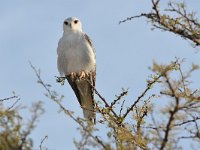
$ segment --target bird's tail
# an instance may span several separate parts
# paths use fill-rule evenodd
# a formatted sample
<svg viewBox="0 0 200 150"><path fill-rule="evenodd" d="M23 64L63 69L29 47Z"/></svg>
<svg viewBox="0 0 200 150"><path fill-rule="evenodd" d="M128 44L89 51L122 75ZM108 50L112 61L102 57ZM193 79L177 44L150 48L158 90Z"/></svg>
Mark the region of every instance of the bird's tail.
<svg viewBox="0 0 200 150"><path fill-rule="evenodd" d="M79 101L81 102L80 104L83 110L84 117L90 121L93 121L91 122L95 123L96 117L94 107L95 106L94 102L93 93L92 93L93 91L91 85L87 82L89 81L83 80L78 80L74 81L76 82L79 93L80 99Z"/></svg>
<svg viewBox="0 0 200 150"><path fill-rule="evenodd" d="M94 93L93 93L94 91L92 87L91 88L91 84L94 86L94 82L92 81L91 81L90 77L88 77L84 80L80 79L75 79L75 80L70 78L70 76L66 76L66 77L74 92L83 110L84 117L88 120L95 124L96 118L95 112L95 108ZM92 82L90 85L90 83L88 81L88 80Z"/></svg>

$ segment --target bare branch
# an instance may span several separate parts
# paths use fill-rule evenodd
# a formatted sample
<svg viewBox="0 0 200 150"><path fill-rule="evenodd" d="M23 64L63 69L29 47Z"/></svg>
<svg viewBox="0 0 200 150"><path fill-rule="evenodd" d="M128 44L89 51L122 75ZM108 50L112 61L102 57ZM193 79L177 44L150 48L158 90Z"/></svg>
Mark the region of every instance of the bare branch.
<svg viewBox="0 0 200 150"><path fill-rule="evenodd" d="M88 135L95 141L105 149L106 149L106 147L103 142L104 141L100 140L97 136L92 135L91 131L90 131L92 126L89 126L85 127L83 123L78 119L73 116L73 113L68 110L61 104L59 99L57 99L54 93L56 92L49 90L51 89L47 86L48 85L44 83L40 75L38 70L30 63L31 68L33 69L38 79L38 83L41 84L48 93L47 97L48 97L56 103L67 116L68 116L81 126L84 131L87 132Z"/></svg>
<svg viewBox="0 0 200 150"><path fill-rule="evenodd" d="M22 98L18 98L8 109L9 110L13 108L20 100Z"/></svg>
<svg viewBox="0 0 200 150"><path fill-rule="evenodd" d="M139 15L129 17L119 22L119 23L123 23L129 20L131 20L135 18L145 17L146 18L151 22L154 27L160 29L164 31L168 31L178 35L185 39L192 41L196 46L199 46L200 44L200 24L195 17L194 13L187 13L185 6L182 4L177 4L169 3L169 9L165 9L165 11L175 13L175 15L178 15L178 17L169 17L171 16L165 14L161 14L159 8L158 10L159 0L152 0L152 6L153 4L152 10L154 11L147 13L142 13Z"/></svg>
<svg viewBox="0 0 200 150"><path fill-rule="evenodd" d="M42 150L42 145L47 138L48 138L47 134L41 141L40 144L39 148L40 146L40 150Z"/></svg>
<svg viewBox="0 0 200 150"><path fill-rule="evenodd" d="M184 121L180 123L175 124L172 126L181 126L186 124L196 122L194 121L200 120L200 117L196 117L193 119L189 119L191 120Z"/></svg>
<svg viewBox="0 0 200 150"><path fill-rule="evenodd" d="M131 112L136 105L141 99L143 96L144 98L144 96L151 88L162 76L162 74L160 75L152 81L153 82L148 83L147 87L137 99L131 106L129 109L128 108L125 114L124 114L122 118L126 118L126 117L129 113L130 112Z"/></svg>
<svg viewBox="0 0 200 150"><path fill-rule="evenodd" d="M128 94L128 90L124 90L123 88L122 94L121 92L119 96L117 95L116 94L116 99L112 102L110 107L112 108L120 99L121 101L121 98Z"/></svg>
<svg viewBox="0 0 200 150"><path fill-rule="evenodd" d="M168 141L169 134L171 130L171 126L175 118L174 117L177 112L178 112L179 108L179 99L180 101L179 97L176 96L176 93L173 87L172 86L171 82L170 82L168 77L166 73L164 76L166 79L167 85L168 83L169 88L172 93L173 97L174 96L176 103L173 109L172 111L171 109L170 113L169 111L170 115L166 128L164 138L161 144L160 150L163 150L165 147Z"/></svg>
<svg viewBox="0 0 200 150"><path fill-rule="evenodd" d="M14 96L2 99L0 99L0 101L7 101L11 99L19 98L19 96L14 95Z"/></svg>

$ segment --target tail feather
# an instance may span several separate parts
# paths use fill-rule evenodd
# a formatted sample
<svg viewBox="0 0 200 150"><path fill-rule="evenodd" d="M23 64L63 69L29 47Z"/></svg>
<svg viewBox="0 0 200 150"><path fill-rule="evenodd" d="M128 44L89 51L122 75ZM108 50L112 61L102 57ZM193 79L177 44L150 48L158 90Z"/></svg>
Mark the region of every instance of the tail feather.
<svg viewBox="0 0 200 150"><path fill-rule="evenodd" d="M88 82L89 81L83 80L77 80L75 81L77 86L77 87L79 91L80 98L81 104L81 106L83 110L84 117L89 120L93 122L94 123L95 123L96 117L95 115L94 104L95 106L94 101L93 95L92 91L93 93L91 86Z"/></svg>
<svg viewBox="0 0 200 150"><path fill-rule="evenodd" d="M74 91L77 98L83 110L84 117L88 120L94 123L95 123L96 119L96 117L94 107L95 106L94 101L94 97L93 90L90 84L87 80L81 80L77 79L73 80L69 77L67 75L67 79L73 90Z"/></svg>
<svg viewBox="0 0 200 150"><path fill-rule="evenodd" d="M84 101L82 105L83 113L85 118L86 118L94 123L95 123L96 119L96 116L94 110L94 105L91 103L90 102L94 100L90 99L84 99L86 100L82 100ZM87 102L85 104L85 101L89 101Z"/></svg>

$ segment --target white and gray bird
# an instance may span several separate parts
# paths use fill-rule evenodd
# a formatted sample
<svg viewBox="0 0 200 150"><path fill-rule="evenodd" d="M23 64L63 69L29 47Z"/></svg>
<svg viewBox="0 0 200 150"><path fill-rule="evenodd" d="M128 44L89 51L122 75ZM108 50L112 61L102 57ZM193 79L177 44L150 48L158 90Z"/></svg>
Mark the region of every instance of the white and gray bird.
<svg viewBox="0 0 200 150"><path fill-rule="evenodd" d="M69 19L64 20L63 27L63 31L64 29L63 35L59 41L57 51L58 56L57 63L58 70L60 73L61 77L66 77L74 92L83 110L84 117L89 120L90 120L95 123L94 98L94 91L92 86L95 86L96 74L96 60L95 51L92 45L92 43L88 35L83 32L82 29L82 25L79 19L78 19L74 17L67 18Z"/></svg>

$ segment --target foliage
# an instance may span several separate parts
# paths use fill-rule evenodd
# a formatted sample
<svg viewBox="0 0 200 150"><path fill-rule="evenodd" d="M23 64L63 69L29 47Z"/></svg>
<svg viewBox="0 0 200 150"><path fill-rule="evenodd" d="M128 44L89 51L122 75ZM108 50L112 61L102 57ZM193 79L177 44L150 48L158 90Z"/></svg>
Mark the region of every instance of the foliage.
<svg viewBox="0 0 200 150"><path fill-rule="evenodd" d="M14 95L14 96L0 100L0 150L32 150L33 148L33 142L31 138L29 136L33 130L36 126L36 121L37 123L38 118L44 111L42 108L42 104L43 103L39 102L32 104L31 109L30 107L31 116L30 120L25 124L24 119L21 115L19 111L23 108L19 106L16 106L18 101L21 100L19 96ZM11 100L15 100L15 101L11 106L7 108L4 104L8 101L13 101Z"/></svg>
<svg viewBox="0 0 200 150"><path fill-rule="evenodd" d="M195 45L193 46L199 46L200 44L200 24L195 14L197 13L193 12L188 12L186 8L186 4L184 3L169 2L168 4L168 8L164 10L164 13L161 13L159 6L160 0L152 0L152 11L148 13L141 13L140 15L129 17L124 20L123 20L118 23L122 23L135 18L146 17L152 24L154 28L152 29L160 29L164 31L168 31L178 35L185 39L189 40L190 41ZM177 17L172 17L172 16L176 16Z"/></svg>
<svg viewBox="0 0 200 150"><path fill-rule="evenodd" d="M199 127L200 121L200 89L192 88L191 76L193 72L199 69L199 66L194 64L187 70L183 66L185 62L179 58L175 58L175 60L166 64L160 64L155 61L150 69L153 72L146 82L146 88L137 96L129 100L125 96L130 94L128 89L122 89L122 92L118 94L114 100L108 100L101 95L96 88L91 85L98 97L95 110L98 116L97 124L94 125L84 119L77 116L71 111L66 108L62 105L63 95L54 90L52 86L44 82L39 71L31 64L30 64L36 75L39 84L43 86L46 92L45 96L54 102L59 106L60 110L78 124L81 137L80 141L75 138L74 143L77 149L82 150L88 149L121 150L141 150L160 149L158 150L184 149L182 142L186 141L192 145L200 147L200 131ZM148 13L142 13L139 15L130 17L119 22L122 23L135 18L145 17L148 21L152 23L153 28L171 32L189 41L197 48L200 44L200 24L194 12L188 12L185 3L169 2L168 8L161 12L159 8L160 0L152 0L152 10ZM33 149L32 140L28 137L35 126L36 121L43 112L40 102L33 105L31 110L32 116L26 127L24 123L23 119L19 112L20 107L15 107L15 103L10 107L6 108L3 104L8 100L15 99L19 99L19 97L14 95L13 97L4 99L0 101L0 149L5 150L29 150ZM64 84L65 78L59 78L56 80ZM41 141L40 150L42 150L42 144L47 137L46 135ZM104 137L99 136L99 132L105 135ZM154 90L159 88L159 92ZM101 131L102 127L105 131Z"/></svg>
<svg viewBox="0 0 200 150"><path fill-rule="evenodd" d="M194 71L199 69L199 65L192 64L188 71L183 71L183 60L177 58L168 64L161 64L154 62L151 68L152 73L151 77L147 80L147 85L143 92L137 97L130 100L125 99L129 91L124 89L111 103L98 92L96 88L91 85L99 99L96 103L96 112L99 116L99 119L96 125L92 125L85 120L74 115L74 113L64 107L62 103L63 96L58 94L52 87L45 83L42 79L39 72L35 67L31 65L38 78L38 82L44 87L47 92L46 96L55 102L67 116L71 117L76 123L80 125L79 130L82 138L78 141L74 141L76 148L82 150L94 148L109 150L117 149L118 150L137 150L141 149L145 150L152 149L166 150L177 149L183 149L182 142L187 140L190 143L200 147L200 133L199 129L200 117L200 89L191 89L191 75ZM194 12L190 13L186 12L186 5L183 3L170 2L167 9L164 10L165 13L161 13L159 9L159 0L152 0L152 11L149 13L145 13L122 20L120 23L125 22L134 18L146 17L152 24L155 29L159 29L171 32L187 40L190 40L196 46L200 46L200 25L196 17ZM98 136L98 132L104 133L107 137L107 139ZM63 85L66 78L56 78ZM154 86L160 87L159 93L156 93ZM101 128L108 129L104 132L99 130ZM131 101L132 105L127 103Z"/></svg>
<svg viewBox="0 0 200 150"><path fill-rule="evenodd" d="M39 80L38 81L48 92L47 97L56 102L66 115L71 117L74 121L80 125L79 131L83 138L79 142L75 141L76 149L86 149L90 147L97 147L100 149L112 150L113 149L125 150L142 149L146 150L151 149L182 149L180 141L185 140L192 139L199 144L200 139L198 126L200 118L199 114L200 110L200 92L197 88L193 90L189 87L191 83L189 80L191 73L199 68L198 66L193 64L189 70L183 73L181 66L182 60L177 59L174 61L167 65L159 65L155 61L151 69L154 74L147 82L147 87L135 100L131 106L125 106L126 100L123 98L128 94L128 90L123 90L110 105L107 100L101 96L97 90L93 87L100 99L96 104L96 112L101 115L98 125L103 126L108 129L107 134L108 139L106 141L97 136L93 135L99 130L94 125L89 124L83 119L74 116L73 112L71 112L64 107L62 105L60 98L59 94L44 83L34 66L33 68ZM161 85L160 94L156 95L155 93L148 96L147 93L151 91L156 84ZM164 101L166 96L166 101L161 110L155 109L156 105L153 101L153 99L157 99L157 101Z"/></svg>

